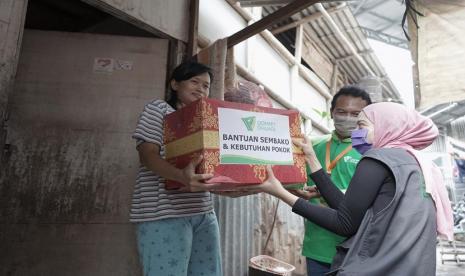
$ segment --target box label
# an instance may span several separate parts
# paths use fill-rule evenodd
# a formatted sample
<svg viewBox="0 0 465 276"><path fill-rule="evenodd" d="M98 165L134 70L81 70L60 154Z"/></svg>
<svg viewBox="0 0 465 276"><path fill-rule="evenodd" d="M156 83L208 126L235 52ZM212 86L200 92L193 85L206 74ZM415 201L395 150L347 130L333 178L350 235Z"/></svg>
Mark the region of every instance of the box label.
<svg viewBox="0 0 465 276"><path fill-rule="evenodd" d="M220 147L220 164L261 164L284 165L293 165L292 141L290 136L289 123L289 117L284 115L254 112L225 108L218 108L218 112Z"/></svg>

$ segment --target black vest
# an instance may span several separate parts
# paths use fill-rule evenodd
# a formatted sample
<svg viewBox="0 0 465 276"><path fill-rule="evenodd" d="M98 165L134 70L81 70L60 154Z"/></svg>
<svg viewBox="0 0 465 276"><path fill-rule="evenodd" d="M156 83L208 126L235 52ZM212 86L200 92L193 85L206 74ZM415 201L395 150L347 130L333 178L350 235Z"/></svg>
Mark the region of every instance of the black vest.
<svg viewBox="0 0 465 276"><path fill-rule="evenodd" d="M367 152L363 158L369 157L380 161L388 166L392 172L395 179L396 191L393 200L382 210L374 214L372 208L368 210L356 234L338 246L336 255L333 260L332 267L330 275L383 276L391 275L402 276L424 276L435 275L436 261L436 214L433 200L425 191L423 176L420 168L415 158L405 150L401 149L374 149Z"/></svg>

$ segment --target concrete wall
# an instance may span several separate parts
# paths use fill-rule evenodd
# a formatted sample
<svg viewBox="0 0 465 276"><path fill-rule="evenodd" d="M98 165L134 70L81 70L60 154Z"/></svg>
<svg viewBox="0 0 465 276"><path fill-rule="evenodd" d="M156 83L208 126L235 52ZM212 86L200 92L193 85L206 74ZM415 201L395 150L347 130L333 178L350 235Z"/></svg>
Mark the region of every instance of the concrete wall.
<svg viewBox="0 0 465 276"><path fill-rule="evenodd" d="M138 164L135 142L130 138L138 118L145 103L152 99L163 98L168 47L168 40L130 37L26 30L24 36L14 91L9 98L10 117L7 140L11 150L1 162L0 189L0 242L2 246L0 253L0 275L136 275L140 273L133 226L128 220L131 197Z"/></svg>
<svg viewBox="0 0 465 276"><path fill-rule="evenodd" d="M3 147L5 135L4 126L5 113L8 100L8 96L11 90L16 69L19 54L19 50L21 43L22 33L26 14L27 0L2 0L0 3L0 147ZM3 149L0 148L0 159L2 156Z"/></svg>

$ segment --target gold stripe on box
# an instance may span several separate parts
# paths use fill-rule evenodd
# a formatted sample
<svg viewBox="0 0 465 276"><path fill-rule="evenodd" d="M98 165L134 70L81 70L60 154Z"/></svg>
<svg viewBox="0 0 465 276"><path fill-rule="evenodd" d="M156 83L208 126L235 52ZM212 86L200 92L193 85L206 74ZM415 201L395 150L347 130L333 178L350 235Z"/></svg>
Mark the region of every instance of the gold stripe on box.
<svg viewBox="0 0 465 276"><path fill-rule="evenodd" d="M172 158L193 152L198 150L205 149L219 149L219 131L206 131L199 131L195 133L169 143L165 147L166 157L167 159Z"/></svg>

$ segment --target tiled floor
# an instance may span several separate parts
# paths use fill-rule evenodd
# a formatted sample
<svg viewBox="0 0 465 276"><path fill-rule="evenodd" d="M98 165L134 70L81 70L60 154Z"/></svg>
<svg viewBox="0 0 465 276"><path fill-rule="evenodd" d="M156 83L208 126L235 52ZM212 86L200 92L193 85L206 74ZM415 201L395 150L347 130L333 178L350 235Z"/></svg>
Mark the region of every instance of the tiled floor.
<svg viewBox="0 0 465 276"><path fill-rule="evenodd" d="M465 276L465 263L461 264L457 264L453 262L446 262L444 265L439 263L437 264L436 275L437 276Z"/></svg>
<svg viewBox="0 0 465 276"><path fill-rule="evenodd" d="M440 250L441 250L439 246L437 249L437 261L436 276L465 276L465 259L463 256L462 258L463 262L461 263L457 263L454 261L446 261L443 265L441 262ZM448 259L453 259L453 256L444 256Z"/></svg>

